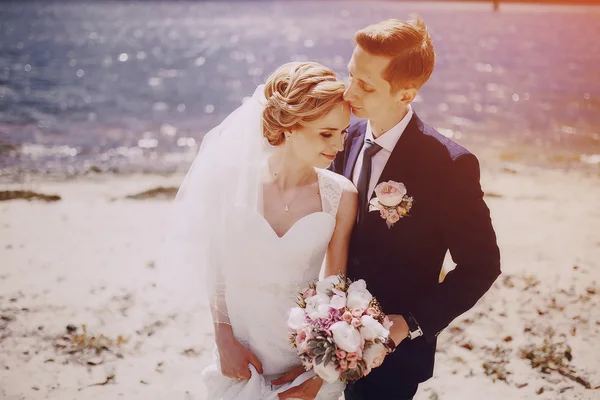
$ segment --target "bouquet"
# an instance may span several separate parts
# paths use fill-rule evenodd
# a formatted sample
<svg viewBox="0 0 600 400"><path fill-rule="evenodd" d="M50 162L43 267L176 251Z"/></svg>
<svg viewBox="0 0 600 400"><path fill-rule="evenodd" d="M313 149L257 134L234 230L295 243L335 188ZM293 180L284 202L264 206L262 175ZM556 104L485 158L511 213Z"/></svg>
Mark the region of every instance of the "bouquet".
<svg viewBox="0 0 600 400"><path fill-rule="evenodd" d="M339 380L345 382L353 382L369 374L372 369L381 365L385 357L392 350L389 339L389 329L392 324L388 317L383 313L378 302L366 288L364 279L353 282L340 273L336 276L330 276L316 283L312 283L300 292L297 302L298 306L292 309L287 322L291 332L290 341L296 350L306 370L314 369L315 373L329 383Z"/></svg>

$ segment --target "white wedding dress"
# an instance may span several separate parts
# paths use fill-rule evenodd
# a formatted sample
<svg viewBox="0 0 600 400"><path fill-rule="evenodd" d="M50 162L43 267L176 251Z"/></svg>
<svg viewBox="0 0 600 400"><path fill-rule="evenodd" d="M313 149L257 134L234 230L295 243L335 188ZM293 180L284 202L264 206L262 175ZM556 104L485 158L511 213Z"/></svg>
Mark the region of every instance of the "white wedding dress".
<svg viewBox="0 0 600 400"><path fill-rule="evenodd" d="M349 182L345 178L327 170L317 169L318 181L323 210L305 216L296 222L283 236L279 237L261 214L254 210L237 209L231 214L236 217L230 222L234 226L239 225L240 229L231 229L227 239L229 251L223 260L224 295L228 316L236 338L259 358L262 364L264 375L258 374L254 367L249 365L252 375L249 381L226 378L220 372L218 353L215 348L214 362L203 371L202 379L208 390L207 400L277 400L279 393L299 384L315 375L312 370L301 375L294 382L275 387L270 382L277 377L301 365L300 360L290 342L287 322L289 310L296 305L295 300L302 287L318 278L328 246L336 225L336 214L344 188ZM316 399L321 400L336 400L341 396L345 386L341 381L330 384L325 381Z"/></svg>

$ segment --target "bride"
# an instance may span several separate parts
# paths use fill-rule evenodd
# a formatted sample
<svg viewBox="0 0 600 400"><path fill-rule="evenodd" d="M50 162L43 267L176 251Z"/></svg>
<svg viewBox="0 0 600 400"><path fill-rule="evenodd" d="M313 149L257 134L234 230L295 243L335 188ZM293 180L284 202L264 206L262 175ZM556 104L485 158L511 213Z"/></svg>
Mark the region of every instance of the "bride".
<svg viewBox="0 0 600 400"><path fill-rule="evenodd" d="M290 343L287 325L288 312L294 306L297 294L308 282L317 280L324 264L324 276L345 272L350 235L356 219L357 195L355 187L345 178L327 170L338 151L342 150L350 119L350 108L342 99L345 87L332 70L313 62L288 63L278 68L254 94L205 137L200 150L177 196L178 218L175 238L179 248L176 256L187 269L181 270L188 286L197 288L197 282L206 283L205 294L209 299L215 335L214 362L203 371L202 378L211 400L268 400L300 398L304 399L337 400L344 390L343 382L325 383L311 371L306 372Z"/></svg>

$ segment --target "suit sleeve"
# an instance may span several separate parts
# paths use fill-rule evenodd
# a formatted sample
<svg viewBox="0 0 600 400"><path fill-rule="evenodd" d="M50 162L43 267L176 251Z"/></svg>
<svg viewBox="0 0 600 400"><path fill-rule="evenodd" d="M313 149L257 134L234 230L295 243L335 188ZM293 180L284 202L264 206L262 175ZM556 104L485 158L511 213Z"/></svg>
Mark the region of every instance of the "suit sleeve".
<svg viewBox="0 0 600 400"><path fill-rule="evenodd" d="M430 341L454 319L474 306L477 301L486 293L500 274L500 256L495 234L491 221L489 210L483 199L483 193L480 186L480 170L477 158L471 154L463 154L453 161L450 172L445 183L445 195L439 218L443 235L453 260L457 267L447 275L442 283L437 284L432 292L424 297L411 311L423 331L425 340Z"/></svg>

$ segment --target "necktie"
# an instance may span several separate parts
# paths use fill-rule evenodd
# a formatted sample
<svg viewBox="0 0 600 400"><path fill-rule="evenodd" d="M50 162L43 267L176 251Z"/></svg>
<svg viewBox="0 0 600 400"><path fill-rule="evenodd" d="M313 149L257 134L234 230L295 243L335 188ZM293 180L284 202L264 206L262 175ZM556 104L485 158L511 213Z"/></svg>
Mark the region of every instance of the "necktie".
<svg viewBox="0 0 600 400"><path fill-rule="evenodd" d="M359 200L358 209L358 223L362 222L368 209L369 198L369 183L371 175L372 159L373 156L382 149L382 147L370 140L366 140L364 146L363 157L362 164L358 180L357 187Z"/></svg>

